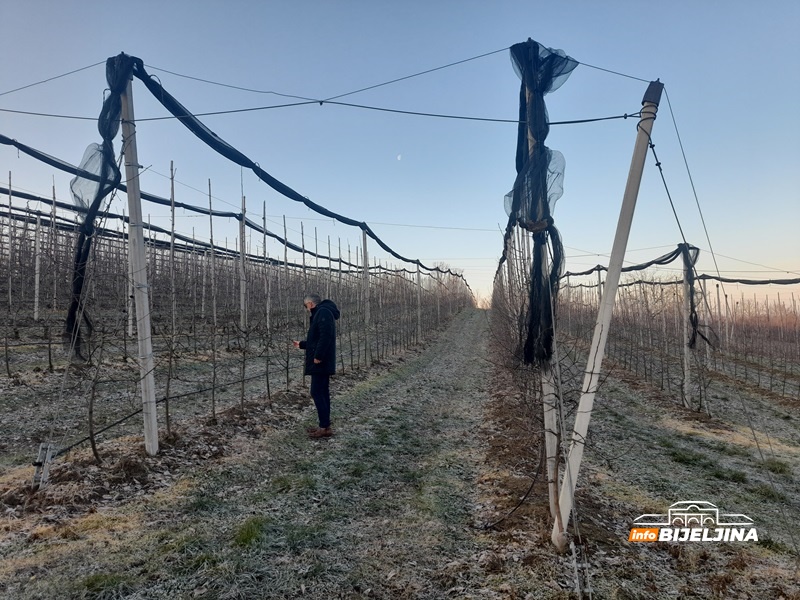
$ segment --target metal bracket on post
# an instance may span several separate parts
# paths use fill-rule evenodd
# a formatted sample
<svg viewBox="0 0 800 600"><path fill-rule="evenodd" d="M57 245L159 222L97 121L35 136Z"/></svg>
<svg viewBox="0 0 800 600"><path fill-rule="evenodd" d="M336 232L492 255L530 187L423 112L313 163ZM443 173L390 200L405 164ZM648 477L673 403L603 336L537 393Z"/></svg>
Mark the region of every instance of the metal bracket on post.
<svg viewBox="0 0 800 600"><path fill-rule="evenodd" d="M33 484L34 488L39 489L43 488L47 484L49 477L49 472L56 449L52 443L41 443L38 452L38 456L36 460L33 464L35 467L35 471L33 479Z"/></svg>

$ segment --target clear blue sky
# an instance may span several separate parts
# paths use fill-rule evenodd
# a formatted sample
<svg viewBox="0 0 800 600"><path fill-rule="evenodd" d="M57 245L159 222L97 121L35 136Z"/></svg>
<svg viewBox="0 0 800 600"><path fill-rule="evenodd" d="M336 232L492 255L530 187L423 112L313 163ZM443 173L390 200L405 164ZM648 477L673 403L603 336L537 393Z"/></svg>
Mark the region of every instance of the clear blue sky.
<svg viewBox="0 0 800 600"><path fill-rule="evenodd" d="M238 86L315 98L329 97L507 47L531 37L584 63L546 102L552 122L637 112L647 83L584 66L596 66L665 84L722 275L748 278L797 277L800 272L800 116L797 109L800 92L800 3L788 0L636 2L320 1L67 2L31 0L1 4L4 49L0 70L0 108L97 117L106 84L102 65L12 94L4 92L101 61L122 51L139 57L173 95L195 113L283 103L284 98L214 86L172 75L160 69ZM400 254L461 269L475 291L487 295L500 253L504 195L514 182L516 125L407 116L331 105L313 105L203 118L209 127L280 180L330 210L370 223L377 234ZM567 268L576 271L607 262L636 132L636 120L553 127L546 143L566 156L565 192L553 215L568 250ZM519 84L506 51L343 99L350 102L405 110L505 119L517 118ZM210 150L173 119L139 123L138 137L143 189L167 197L170 159L176 163L178 200L205 206L208 177L212 180L215 209L232 210L240 204L240 169ZM629 244L628 263L644 262L672 249L682 240L654 161L649 156ZM652 134L687 241L702 248L700 272L714 271L668 105L663 102ZM95 122L35 117L0 111L0 133L77 164L88 144L99 140ZM244 173L249 218L260 222L264 200L270 229L280 232L286 214L292 242L300 243L300 217L307 233L360 246L360 231L324 220ZM48 196L54 176L59 199L68 200L68 177L6 147L0 147L0 181L11 171L13 187ZM138 119L168 115L135 81L136 115ZM178 230L207 237L207 221L197 216L179 215ZM215 223L215 238L233 240L239 233L234 222ZM165 210L144 206L154 223L168 227Z"/></svg>

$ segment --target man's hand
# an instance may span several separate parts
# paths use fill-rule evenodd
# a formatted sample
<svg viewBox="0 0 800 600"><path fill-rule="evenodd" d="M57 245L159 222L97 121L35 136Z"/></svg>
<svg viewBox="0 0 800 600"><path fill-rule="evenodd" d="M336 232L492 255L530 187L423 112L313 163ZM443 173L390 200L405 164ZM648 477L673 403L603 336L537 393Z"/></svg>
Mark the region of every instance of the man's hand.
<svg viewBox="0 0 800 600"><path fill-rule="evenodd" d="M319 359L314 358L313 360L314 364L321 364L322 361Z"/></svg>
<svg viewBox="0 0 800 600"><path fill-rule="evenodd" d="M292 343L295 348L299 348L300 346L300 341L296 340L293 340Z"/></svg>

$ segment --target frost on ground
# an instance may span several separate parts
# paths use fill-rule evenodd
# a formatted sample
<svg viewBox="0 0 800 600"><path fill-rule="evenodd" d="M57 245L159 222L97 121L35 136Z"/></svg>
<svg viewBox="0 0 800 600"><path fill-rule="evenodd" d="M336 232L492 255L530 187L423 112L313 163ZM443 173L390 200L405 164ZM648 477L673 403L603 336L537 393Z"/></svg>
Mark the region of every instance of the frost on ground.
<svg viewBox="0 0 800 600"><path fill-rule="evenodd" d="M55 466L50 487L34 495L28 487L30 468L10 468L0 479L0 508L5 512L0 541L0 593L7 598L576 598L575 559L552 548L545 483L539 478L539 427L504 375L493 366L485 311L465 311L430 343L362 374L339 377L334 383L334 438L311 442L304 433L315 417L304 390L290 390L273 398L272 407L255 398L241 410L229 410L213 423L197 418L172 435L157 458L143 455L140 438L122 438L100 445L101 466L87 449L76 451ZM576 501L579 528L576 542L582 590L592 589L594 598L800 598L791 539L779 531L781 506L796 521L799 493L794 479L800 440L796 438L798 414L785 407L774 414L791 414L775 443L789 469L775 467L785 496L768 499L753 450L740 436L740 426L687 413L620 379L607 381L594 416ZM756 544L633 544L626 541L632 520L644 512L660 512L687 494L718 502L725 511L748 513L771 534L768 542Z"/></svg>

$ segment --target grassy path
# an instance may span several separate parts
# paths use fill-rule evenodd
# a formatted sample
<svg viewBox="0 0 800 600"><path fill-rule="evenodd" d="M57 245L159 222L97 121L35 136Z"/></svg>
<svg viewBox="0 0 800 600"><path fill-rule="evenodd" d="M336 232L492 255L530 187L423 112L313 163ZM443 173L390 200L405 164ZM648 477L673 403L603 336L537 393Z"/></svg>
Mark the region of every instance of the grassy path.
<svg viewBox="0 0 800 600"><path fill-rule="evenodd" d="M285 451L271 453L266 477L255 492L264 498L251 504L263 506L261 514L252 518L256 531L246 550L273 591L285 595L305 591L306 597L326 598L341 595L440 597L459 584L447 565L475 553L471 524L473 484L479 458L477 429L485 399L488 364L485 360L486 315L476 311L463 316L424 352L388 374L363 384L335 398L334 419L338 435L329 441L307 442L295 430L284 437Z"/></svg>
<svg viewBox="0 0 800 600"><path fill-rule="evenodd" d="M537 425L508 382L489 365L487 313L475 309L461 313L433 342L365 375L354 373L335 379L333 409L335 438L311 441L304 431L315 419L306 390L292 390L276 399L273 408L261 401L247 406L245 413L227 412L216 425L198 420L156 458L141 455L141 438L110 441L101 449L105 463L96 467L88 450L73 455L56 469L52 486L28 500L17 484L0 491L7 510L0 526L0 598L17 600L82 598L155 600L322 598L564 600L575 598L575 569L571 555L557 555L549 541L551 527L544 483L539 481L525 503L509 515L529 489L536 466ZM750 402L777 456L765 466L733 412L735 391L714 396L731 421L684 411L656 393L619 378L606 382L598 399L576 496L584 553L596 598L627 600L698 598L799 598L796 557L781 527L784 512L797 522L797 418L792 407ZM672 502L687 498L716 500L722 508L752 515L760 527L758 544L634 544L626 539L635 516L663 512ZM490 532L474 527L481 520L498 521ZM779 484L780 495L763 481L766 472Z"/></svg>
<svg viewBox="0 0 800 600"><path fill-rule="evenodd" d="M68 535L55 530L40 533L40 541L5 549L3 554L16 560L0 572L0 590L16 598L403 598L465 597L480 586L483 575L475 561L481 545L472 527L476 498L475 480L483 457L478 430L488 396L489 364L486 360L487 316L484 311L465 311L427 347L408 356L387 372L337 392L334 385L333 416L336 437L326 440L308 441L303 428L312 424L312 412L307 409L288 423L264 423L262 435L237 445L238 451L188 472L165 490L71 521Z"/></svg>

